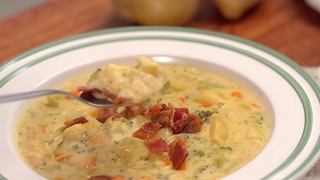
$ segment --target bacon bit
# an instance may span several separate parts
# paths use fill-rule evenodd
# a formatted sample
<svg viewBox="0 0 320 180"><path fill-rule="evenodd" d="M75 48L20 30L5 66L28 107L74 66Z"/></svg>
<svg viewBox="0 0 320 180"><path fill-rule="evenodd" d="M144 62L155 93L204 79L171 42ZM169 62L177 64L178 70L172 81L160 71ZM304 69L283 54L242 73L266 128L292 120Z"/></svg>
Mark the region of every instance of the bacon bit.
<svg viewBox="0 0 320 180"><path fill-rule="evenodd" d="M101 108L100 114L98 114L96 118L99 122L104 123L105 123L106 120L110 117L118 116L116 115L118 114L117 111L118 108L103 108L102 110Z"/></svg>
<svg viewBox="0 0 320 180"><path fill-rule="evenodd" d="M184 116L179 119L175 120L172 128L172 133L174 134L178 134L182 132L183 128L185 128L188 124L189 123L188 118L185 117L189 116L187 114L183 114L183 115Z"/></svg>
<svg viewBox="0 0 320 180"><path fill-rule="evenodd" d="M81 97L83 99L88 100L86 101L91 101L96 98L91 94L93 93L89 92L83 91L85 92L83 92L78 96Z"/></svg>
<svg viewBox="0 0 320 180"><path fill-rule="evenodd" d="M242 93L239 91L232 91L231 94L234 98L235 97L242 99L243 97Z"/></svg>
<svg viewBox="0 0 320 180"><path fill-rule="evenodd" d="M188 108L174 108L174 116L173 120L176 121L181 119L184 113L185 114L189 114L189 112Z"/></svg>
<svg viewBox="0 0 320 180"><path fill-rule="evenodd" d="M178 170L182 170L183 165L186 159L189 154L185 146L185 140L180 137L177 137L173 142L169 144L169 156L172 163L172 165L173 169Z"/></svg>
<svg viewBox="0 0 320 180"><path fill-rule="evenodd" d="M93 176L88 179L92 180L113 180L113 177L104 175L100 175L98 176Z"/></svg>
<svg viewBox="0 0 320 180"><path fill-rule="evenodd" d="M81 92L91 92L89 93L96 92L101 92L98 88L92 87L78 87L77 90Z"/></svg>
<svg viewBox="0 0 320 180"><path fill-rule="evenodd" d="M148 108L146 113L144 114L147 115L152 116L159 113L160 111L169 109L169 107L165 104L158 104L154 105L150 105Z"/></svg>
<svg viewBox="0 0 320 180"><path fill-rule="evenodd" d="M106 96L106 99L103 100L110 100L112 104L119 104L124 102L128 99L121 98L123 97L118 97L115 95L111 93L111 92L104 88L103 89L93 88L83 87L79 87L78 90L80 94L79 95L80 97L89 101L100 101L92 94L95 93L101 93Z"/></svg>
<svg viewBox="0 0 320 180"><path fill-rule="evenodd" d="M90 92L92 91L84 91L80 93L82 94L78 95L83 99L90 101L96 100L96 98L91 94L95 91Z"/></svg>
<svg viewBox="0 0 320 180"><path fill-rule="evenodd" d="M150 138L153 135L161 128L161 125L157 123L152 122L148 122L144 124L143 125L143 126L133 133L132 136L135 137L142 139Z"/></svg>
<svg viewBox="0 0 320 180"><path fill-rule="evenodd" d="M68 127L72 126L76 124L81 124L79 123L83 124L88 122L88 120L84 117L78 117L80 118L76 118L72 120L66 121L64 124Z"/></svg>
<svg viewBox="0 0 320 180"><path fill-rule="evenodd" d="M162 128L163 127L172 127L173 125L173 117L172 119L173 110L164 110L160 112L160 113L153 116L151 118L152 121L160 124Z"/></svg>
<svg viewBox="0 0 320 180"><path fill-rule="evenodd" d="M152 121L160 124L162 128L163 127L172 127L173 125L173 118L174 108L173 106L169 104L168 106L164 104L156 106L151 106L149 107L149 111L151 114L151 119Z"/></svg>
<svg viewBox="0 0 320 180"><path fill-rule="evenodd" d="M128 106L127 105L123 111L119 113L119 116L122 116L126 118L130 118L134 117L138 115L143 115L145 111L145 109L144 105L143 105L139 103L137 104L135 104Z"/></svg>
<svg viewBox="0 0 320 180"><path fill-rule="evenodd" d="M190 116L188 108L180 107L182 108L175 108L171 105L159 104L161 105L155 105L149 106L148 110L146 111L145 115L150 116L152 122L153 122L157 123L161 125L161 128L165 128L167 127L172 129L174 134L177 134L182 132L187 133L196 133L201 131L201 127L203 123L199 116L195 114Z"/></svg>
<svg viewBox="0 0 320 180"><path fill-rule="evenodd" d="M186 117L188 121L188 122L187 126L184 127L181 132L184 133L197 133L201 131L201 127L203 123L203 122L200 117L196 114L191 114L187 116Z"/></svg>
<svg viewBox="0 0 320 180"><path fill-rule="evenodd" d="M85 99L89 100L93 98L96 99L92 94L93 93L98 92L96 93L101 93L107 97L108 98L115 101L114 102L114 103L121 102L119 101L124 102L121 100L125 100L122 98L117 99L117 96L105 88L100 89L96 88L88 87L78 87L78 91L83 92L80 94L80 98L81 97Z"/></svg>
<svg viewBox="0 0 320 180"><path fill-rule="evenodd" d="M58 155L60 156L56 156L55 159L57 162L64 162L69 161L67 160L71 157L70 156L66 156Z"/></svg>
<svg viewBox="0 0 320 180"><path fill-rule="evenodd" d="M200 115L194 114L184 114L181 119L175 121L172 128L173 134L186 133L196 133L201 131L201 127L203 123L203 122L199 116Z"/></svg>
<svg viewBox="0 0 320 180"><path fill-rule="evenodd" d="M147 147L149 148L150 152L154 153L167 152L169 151L169 147L165 140L163 138L153 139L152 139L148 138L150 139L145 139L144 141Z"/></svg>
<svg viewBox="0 0 320 180"><path fill-rule="evenodd" d="M101 93L105 95L107 97L113 100L114 99L118 98L117 97L116 95L112 93L108 90L106 88L102 88L101 90L100 88Z"/></svg>
<svg viewBox="0 0 320 180"><path fill-rule="evenodd" d="M85 164L85 168L87 169L93 167L96 163L96 157L94 156L92 157L90 157Z"/></svg>

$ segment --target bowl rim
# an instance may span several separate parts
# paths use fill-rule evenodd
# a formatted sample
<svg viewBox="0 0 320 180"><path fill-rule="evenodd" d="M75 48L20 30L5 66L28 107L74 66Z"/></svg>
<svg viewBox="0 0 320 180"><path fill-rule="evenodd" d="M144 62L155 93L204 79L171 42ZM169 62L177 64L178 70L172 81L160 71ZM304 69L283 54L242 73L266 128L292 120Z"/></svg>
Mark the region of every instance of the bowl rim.
<svg viewBox="0 0 320 180"><path fill-rule="evenodd" d="M92 32L87 33L67 38L43 45L37 48L33 49L14 58L1 66L0 67L0 72L12 66L15 67L16 63L20 62L36 53L63 44L70 43L84 39L101 35L131 32L140 32L142 31L155 32L159 31L168 32L188 33L221 38L233 41L250 46L267 53L273 56L293 69L304 78L304 79L311 87L319 101L320 97L320 89L315 80L297 64L287 57L269 48L251 41L242 38L227 34L216 32L183 27L123 27L121 28L116 28ZM306 143L298 146L301 148L307 143L306 139L310 137L312 123L307 120L312 119L312 107L303 87L287 72L281 69L273 68L279 74L286 77L291 85L298 93L300 97L299 97L305 108L306 124L304 131L306 132L302 138L301 143ZM226 46L225 45L201 39L181 37L181 38L173 36L165 39L197 42L210 45L218 46L242 53L245 55L252 57L265 65L269 67L274 67L277 66L263 57L253 54L252 53L236 47ZM48 58L75 48L82 48L88 45L92 45L92 43L87 44L83 44L70 47L70 48L58 50L54 53L46 56L25 64L0 80L0 88L6 84L12 78L26 67L32 66ZM319 157L320 141L318 137L316 144L311 153L303 163L293 172L286 177L290 178L300 174L305 170L304 166L310 166L315 163L315 159ZM286 167L286 163L284 163L262 179L269 179ZM302 149L296 149L296 152L292 153L291 161L299 155L299 153ZM93 42L94 43L105 43L113 40L102 40ZM161 36L157 37L153 36L149 38L155 38L164 39ZM131 39L136 39L140 37L134 37ZM123 40L123 38L119 38L118 40ZM117 41L117 38L113 39Z"/></svg>

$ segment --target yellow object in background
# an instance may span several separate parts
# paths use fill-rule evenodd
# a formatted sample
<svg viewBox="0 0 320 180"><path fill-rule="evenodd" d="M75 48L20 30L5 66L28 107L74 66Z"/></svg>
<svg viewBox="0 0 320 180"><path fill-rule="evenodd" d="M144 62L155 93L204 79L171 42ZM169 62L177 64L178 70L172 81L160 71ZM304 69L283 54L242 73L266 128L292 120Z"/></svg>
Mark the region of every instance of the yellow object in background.
<svg viewBox="0 0 320 180"><path fill-rule="evenodd" d="M258 3L262 1L263 0L213 0L213 2L218 9L225 18L231 20L236 20L240 18L250 9L257 5Z"/></svg>
<svg viewBox="0 0 320 180"><path fill-rule="evenodd" d="M194 16L197 12L199 7L200 0L114 0L114 3L119 15L125 19L132 22L143 25L184 25L191 21Z"/></svg>

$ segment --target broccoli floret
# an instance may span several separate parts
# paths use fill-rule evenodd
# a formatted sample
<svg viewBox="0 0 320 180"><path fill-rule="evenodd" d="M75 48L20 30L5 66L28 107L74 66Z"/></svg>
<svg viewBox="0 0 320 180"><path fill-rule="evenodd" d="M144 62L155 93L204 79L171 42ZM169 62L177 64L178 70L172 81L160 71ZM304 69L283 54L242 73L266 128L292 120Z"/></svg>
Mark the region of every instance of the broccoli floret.
<svg viewBox="0 0 320 180"><path fill-rule="evenodd" d="M213 110L204 110L198 111L198 114L201 119L205 122L208 121L212 114L216 114L219 112L215 109L211 109Z"/></svg>

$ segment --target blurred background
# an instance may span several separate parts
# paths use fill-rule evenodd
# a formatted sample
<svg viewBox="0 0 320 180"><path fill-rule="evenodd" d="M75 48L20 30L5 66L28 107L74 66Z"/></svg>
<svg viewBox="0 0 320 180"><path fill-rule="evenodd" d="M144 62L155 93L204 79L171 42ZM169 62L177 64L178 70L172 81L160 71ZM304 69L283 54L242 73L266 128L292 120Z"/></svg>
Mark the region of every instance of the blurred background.
<svg viewBox="0 0 320 180"><path fill-rule="evenodd" d="M0 64L5 62L18 55L41 45L78 34L117 27L156 24L185 26L230 34L244 38L262 44L279 52L289 57L302 66L320 66L320 53L319 49L320 35L320 13L309 7L306 1L320 1L320 0L279 0L275 1L267 0L170 0L160 0L163 2L170 2L170 6L176 7L169 13L169 8L159 8L158 0L44 0L0 0ZM186 15L181 16L168 14L180 12L194 14L189 20L183 19ZM153 5L158 7L157 11L150 11L145 2L153 2ZM191 7L197 6L196 13ZM131 2L144 2L143 5ZM154 12L155 16L146 14ZM173 5L176 1L180 4ZM158 20L156 17L162 17ZM242 4L249 4L248 6ZM161 12L163 9L165 13Z"/></svg>
<svg viewBox="0 0 320 180"><path fill-rule="evenodd" d="M47 1L49 0L0 0L0 20L15 14L32 7Z"/></svg>

